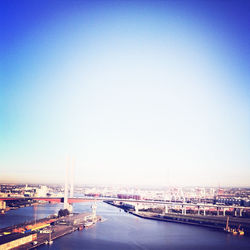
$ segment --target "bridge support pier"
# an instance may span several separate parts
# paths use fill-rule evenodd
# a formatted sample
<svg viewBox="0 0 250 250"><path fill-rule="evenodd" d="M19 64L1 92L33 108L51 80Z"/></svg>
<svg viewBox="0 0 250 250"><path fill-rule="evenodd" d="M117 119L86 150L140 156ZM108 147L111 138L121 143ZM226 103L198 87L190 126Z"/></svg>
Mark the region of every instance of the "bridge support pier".
<svg viewBox="0 0 250 250"><path fill-rule="evenodd" d="M165 205L164 209L165 207L165 213L168 213L168 205Z"/></svg>
<svg viewBox="0 0 250 250"><path fill-rule="evenodd" d="M223 211L223 216L226 216L226 208L224 208Z"/></svg>
<svg viewBox="0 0 250 250"><path fill-rule="evenodd" d="M2 200L0 200L0 209L6 209L6 202Z"/></svg>
<svg viewBox="0 0 250 250"><path fill-rule="evenodd" d="M217 216L221 215L220 214L220 211L218 207L217 208Z"/></svg>
<svg viewBox="0 0 250 250"><path fill-rule="evenodd" d="M138 208L138 204L135 204L134 208L136 213L138 213L139 209Z"/></svg>
<svg viewBox="0 0 250 250"><path fill-rule="evenodd" d="M235 209L234 212L235 217L237 217L237 209Z"/></svg>
<svg viewBox="0 0 250 250"><path fill-rule="evenodd" d="M68 208L67 208L71 214L73 211L73 205L72 204L68 204Z"/></svg>
<svg viewBox="0 0 250 250"><path fill-rule="evenodd" d="M239 215L241 218L242 216L243 209L240 209L239 212L240 212Z"/></svg>
<svg viewBox="0 0 250 250"><path fill-rule="evenodd" d="M185 215L186 215L186 207L184 206L182 206L182 214Z"/></svg>
<svg viewBox="0 0 250 250"><path fill-rule="evenodd" d="M206 210L204 206L203 210L203 214L205 217L206 213Z"/></svg>

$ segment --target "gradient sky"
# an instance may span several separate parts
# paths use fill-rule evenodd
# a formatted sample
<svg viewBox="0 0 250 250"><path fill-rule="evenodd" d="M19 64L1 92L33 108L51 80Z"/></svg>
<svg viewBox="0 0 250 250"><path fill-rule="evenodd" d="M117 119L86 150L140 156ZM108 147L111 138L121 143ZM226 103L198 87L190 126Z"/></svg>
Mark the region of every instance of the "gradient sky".
<svg viewBox="0 0 250 250"><path fill-rule="evenodd" d="M250 178L250 1L154 1L103 1L72 1L38 0L34 1L12 0L1 1L0 66L0 181L58 182L63 181L68 155L74 157L76 165L75 172L77 182L84 183L170 185L244 185L249 186Z"/></svg>

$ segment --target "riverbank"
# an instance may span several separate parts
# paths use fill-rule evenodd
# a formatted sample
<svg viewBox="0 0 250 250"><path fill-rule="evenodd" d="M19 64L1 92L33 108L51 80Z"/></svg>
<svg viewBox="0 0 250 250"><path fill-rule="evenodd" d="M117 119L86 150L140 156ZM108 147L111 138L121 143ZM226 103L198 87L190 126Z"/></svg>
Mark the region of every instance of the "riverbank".
<svg viewBox="0 0 250 250"><path fill-rule="evenodd" d="M31 249L35 248L44 244L52 244L54 240L67 234L69 234L77 230L83 230L83 228L87 228L93 225L97 222L101 220L100 216L93 217L93 213L83 213L79 214L71 214L68 216L57 218L55 218L52 216L39 220L12 226L6 228L0 229L0 249L11 249L18 246L18 249ZM11 248L7 247L11 246Z"/></svg>
<svg viewBox="0 0 250 250"><path fill-rule="evenodd" d="M186 215L171 213L161 214L149 212L141 212L143 211L135 212L135 211L131 209L127 209L127 208L120 205L113 204L111 201L104 201L108 204L119 208L135 216L146 219L169 222L186 224L211 228L224 232L224 228L226 227L227 217L225 216L209 216L199 215L201 216L193 215ZM250 219L244 218L234 217L230 217L229 220L229 226L233 228L237 229L240 227L244 229L245 235L250 236Z"/></svg>
<svg viewBox="0 0 250 250"><path fill-rule="evenodd" d="M13 203L8 203L4 209L0 209L0 216L1 214L3 215L7 212L11 210L14 210L25 207L35 206L47 203L46 201L38 201L40 202L33 200L24 200L20 199L22 200L12 201L11 202Z"/></svg>

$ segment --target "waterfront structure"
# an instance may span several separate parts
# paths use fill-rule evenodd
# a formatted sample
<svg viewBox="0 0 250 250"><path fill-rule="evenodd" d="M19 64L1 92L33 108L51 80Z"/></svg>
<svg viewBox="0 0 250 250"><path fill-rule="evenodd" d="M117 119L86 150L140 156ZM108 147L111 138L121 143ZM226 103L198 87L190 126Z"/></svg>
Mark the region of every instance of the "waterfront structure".
<svg viewBox="0 0 250 250"><path fill-rule="evenodd" d="M53 240L66 234L73 232L77 230L81 230L85 227L95 224L97 221L101 219L100 216L95 216L93 219L93 213L81 213L79 214L72 214L69 216L56 217L50 218L46 218L31 222L29 224L25 223L4 228L0 229L0 250L12 249L18 247L22 246L22 249L30 249L35 246L39 246L43 244L49 244L53 242Z"/></svg>
<svg viewBox="0 0 250 250"><path fill-rule="evenodd" d="M37 233L25 234L26 235L19 233L15 234L12 234L0 237L0 250L7 250L22 246L23 245L28 243L33 242L37 239Z"/></svg>

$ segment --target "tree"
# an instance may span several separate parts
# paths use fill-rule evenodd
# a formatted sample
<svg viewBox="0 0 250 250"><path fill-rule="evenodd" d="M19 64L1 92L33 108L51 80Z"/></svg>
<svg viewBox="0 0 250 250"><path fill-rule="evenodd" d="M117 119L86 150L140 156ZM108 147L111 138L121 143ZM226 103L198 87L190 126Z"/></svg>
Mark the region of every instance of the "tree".
<svg viewBox="0 0 250 250"><path fill-rule="evenodd" d="M58 217L61 217L66 216L70 214L68 209L60 209L58 213Z"/></svg>

